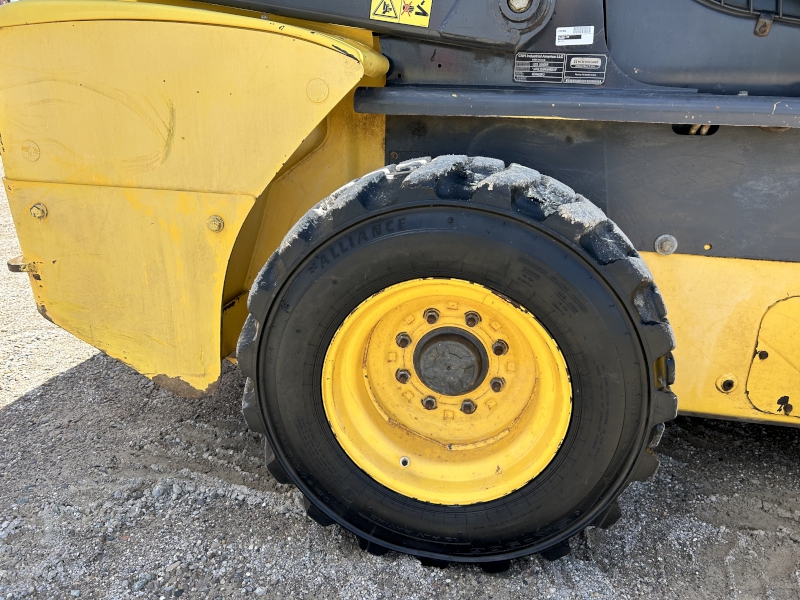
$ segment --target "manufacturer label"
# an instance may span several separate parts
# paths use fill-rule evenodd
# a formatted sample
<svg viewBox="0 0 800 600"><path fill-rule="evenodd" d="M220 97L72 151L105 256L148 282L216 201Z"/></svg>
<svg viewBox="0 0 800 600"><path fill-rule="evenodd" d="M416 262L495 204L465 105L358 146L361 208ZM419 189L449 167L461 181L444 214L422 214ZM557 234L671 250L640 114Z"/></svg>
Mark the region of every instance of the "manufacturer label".
<svg viewBox="0 0 800 600"><path fill-rule="evenodd" d="M604 83L607 61L606 55L600 54L525 53L518 53L515 58L514 81L524 83L561 83L591 85L600 85Z"/></svg>
<svg viewBox="0 0 800 600"><path fill-rule="evenodd" d="M571 27L560 27L556 29L556 46L589 45L593 44L594 34L594 26L575 26Z"/></svg>
<svg viewBox="0 0 800 600"><path fill-rule="evenodd" d="M428 27L430 18L431 5L433 0L371 0L370 17L371 20L381 21L413 26L418 27Z"/></svg>

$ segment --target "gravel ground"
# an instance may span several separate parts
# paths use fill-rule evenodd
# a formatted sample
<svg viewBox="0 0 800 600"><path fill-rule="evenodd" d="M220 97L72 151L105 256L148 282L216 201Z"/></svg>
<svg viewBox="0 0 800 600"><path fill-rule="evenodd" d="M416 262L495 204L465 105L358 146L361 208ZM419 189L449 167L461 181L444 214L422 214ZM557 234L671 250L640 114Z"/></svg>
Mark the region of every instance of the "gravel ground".
<svg viewBox="0 0 800 600"><path fill-rule="evenodd" d="M222 383L213 397L198 401L182 400L42 319L36 312L26 276L0 271L0 578L0 598L240 598L463 598L478 599L547 598L800 598L800 430L684 418L669 424L659 452L662 467L651 482L633 484L620 500L624 519L608 531L590 529L571 541L572 555L550 564L537 556L515 561L508 572L491 576L474 567L425 568L412 557L391 553L379 558L360 552L354 536L337 527L322 528L304 516L301 496L293 487L277 484L262 465L263 441L247 431L239 410L243 380L236 368L226 362ZM4 198L0 202L0 256L5 260L20 253Z"/></svg>

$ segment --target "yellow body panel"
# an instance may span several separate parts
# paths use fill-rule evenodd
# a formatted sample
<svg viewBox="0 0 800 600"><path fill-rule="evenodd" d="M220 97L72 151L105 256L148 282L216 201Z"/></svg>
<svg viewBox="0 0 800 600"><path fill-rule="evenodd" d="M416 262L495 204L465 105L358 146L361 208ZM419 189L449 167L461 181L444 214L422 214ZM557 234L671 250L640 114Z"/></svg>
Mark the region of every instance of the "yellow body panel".
<svg viewBox="0 0 800 600"><path fill-rule="evenodd" d="M781 415L799 417L794 408L800 404L800 295L778 301L772 305L761 322L756 349L747 381L747 391L750 401L760 410Z"/></svg>
<svg viewBox="0 0 800 600"><path fill-rule="evenodd" d="M349 28L329 26L322 32L264 18L259 14L183 2L172 4L100 0L27 0L0 7L0 144L11 203L26 263L40 266L32 282L41 311L59 325L184 395L198 395L214 384L220 372L221 318L226 271L238 234L259 195L319 124L359 83L378 84L389 62L369 45L370 34L355 31L356 41L336 34ZM31 215L31 208L41 202L48 212L42 220ZM207 220L214 215L222 217L222 231L212 231Z"/></svg>
<svg viewBox="0 0 800 600"><path fill-rule="evenodd" d="M37 305L42 315L84 340L131 365L160 384L187 396L197 396L217 380L221 371L218 349L220 344L219 310L225 271L233 242L254 201L251 196L6 181L6 189L26 263L35 266L35 273L29 272ZM211 231L207 220L215 215L222 219L222 231ZM47 216L39 220L29 210L34 205L46 206Z"/></svg>
<svg viewBox="0 0 800 600"><path fill-rule="evenodd" d="M791 263L682 255L661 256L655 253L642 253L664 298L675 334L677 347L674 352L677 369L676 383L672 388L678 397L679 413L751 421L764 421L800 426L798 411L787 414L776 412L778 396L770 404L748 396L748 377L756 352L762 318L775 303L800 294L800 263ZM775 347L798 346L792 329L786 328L775 332L769 343ZM787 323L800 322L800 305L795 301L785 304ZM734 381L734 387L727 392L720 388L725 380ZM790 366L782 371L783 381L790 381ZM792 358L796 369L798 353ZM788 390L780 394L793 396ZM800 393L796 386L793 394Z"/></svg>
<svg viewBox="0 0 800 600"><path fill-rule="evenodd" d="M527 484L549 464L564 441L572 410L572 390L565 360L554 339L530 313L483 286L457 279L415 279L388 287L361 303L344 321L327 349L322 376L322 398L328 421L341 447L362 470L384 485L402 495L437 504L466 505L498 499Z"/></svg>
<svg viewBox="0 0 800 600"><path fill-rule="evenodd" d="M232 255L224 292L225 310L223 314L223 344L222 355L226 356L234 350L247 313L246 302L247 293L256 276L269 257L278 247L287 231L316 203L349 181L384 166L384 137L385 119L383 115L356 114L353 110L352 95L348 95L306 139L284 168L259 198L243 229Z"/></svg>

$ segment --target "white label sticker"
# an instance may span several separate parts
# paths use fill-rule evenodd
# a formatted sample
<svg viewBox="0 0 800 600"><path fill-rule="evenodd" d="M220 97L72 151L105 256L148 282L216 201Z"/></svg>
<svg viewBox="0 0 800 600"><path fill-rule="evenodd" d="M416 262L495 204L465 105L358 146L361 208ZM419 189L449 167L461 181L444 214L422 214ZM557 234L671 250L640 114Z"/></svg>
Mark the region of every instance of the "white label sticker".
<svg viewBox="0 0 800 600"><path fill-rule="evenodd" d="M556 29L556 46L589 45L593 44L594 34L594 26L576 26L572 27L560 27Z"/></svg>

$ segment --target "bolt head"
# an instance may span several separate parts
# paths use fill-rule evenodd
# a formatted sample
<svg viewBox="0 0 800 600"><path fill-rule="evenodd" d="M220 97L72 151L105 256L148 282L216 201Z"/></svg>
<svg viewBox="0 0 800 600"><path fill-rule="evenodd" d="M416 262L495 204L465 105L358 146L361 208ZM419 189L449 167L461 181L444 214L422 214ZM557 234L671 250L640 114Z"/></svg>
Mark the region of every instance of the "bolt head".
<svg viewBox="0 0 800 600"><path fill-rule="evenodd" d="M396 337L396 344L401 348L405 348L409 346L411 342L411 338L408 334L403 332L404 333L399 333Z"/></svg>
<svg viewBox="0 0 800 600"><path fill-rule="evenodd" d="M678 241L674 236L667 234L663 234L656 239L654 245L656 252L662 255L669 255L675 252L678 246Z"/></svg>
<svg viewBox="0 0 800 600"><path fill-rule="evenodd" d="M471 414L475 412L477 408L477 405L471 399L467 399L462 402L461 407L461 411L466 414Z"/></svg>
<svg viewBox="0 0 800 600"><path fill-rule="evenodd" d="M48 213L47 209L45 205L40 203L37 203L30 207L30 212L31 216L40 220L44 219Z"/></svg>
<svg viewBox="0 0 800 600"><path fill-rule="evenodd" d="M508 351L508 344L503 340L497 340L492 346L492 352L497 356L505 355Z"/></svg>
<svg viewBox="0 0 800 600"><path fill-rule="evenodd" d="M501 378L493 378L490 383L490 386L493 392L498 393L503 389L505 381Z"/></svg>
<svg viewBox="0 0 800 600"><path fill-rule="evenodd" d="M433 325L438 321L439 317L439 311L433 308L428 308L424 313L424 318L428 324Z"/></svg>
<svg viewBox="0 0 800 600"><path fill-rule="evenodd" d="M213 215L208 218L207 223L207 228L213 232L221 232L224 227L224 223L223 218L217 215Z"/></svg>
<svg viewBox="0 0 800 600"><path fill-rule="evenodd" d="M427 410L433 410L437 408L437 403L436 399L432 396L428 396L422 400L423 407Z"/></svg>
<svg viewBox="0 0 800 600"><path fill-rule="evenodd" d="M474 327L481 321L481 317L478 313L473 311L468 311L470 312L465 313L465 322L468 327Z"/></svg>
<svg viewBox="0 0 800 600"><path fill-rule="evenodd" d="M398 369L396 372L396 378L399 383L403 384L407 383L410 379L411 375L409 371L405 369Z"/></svg>

